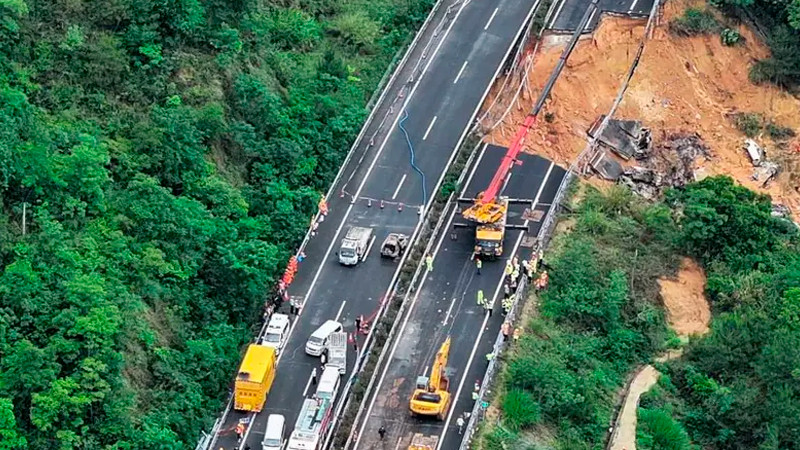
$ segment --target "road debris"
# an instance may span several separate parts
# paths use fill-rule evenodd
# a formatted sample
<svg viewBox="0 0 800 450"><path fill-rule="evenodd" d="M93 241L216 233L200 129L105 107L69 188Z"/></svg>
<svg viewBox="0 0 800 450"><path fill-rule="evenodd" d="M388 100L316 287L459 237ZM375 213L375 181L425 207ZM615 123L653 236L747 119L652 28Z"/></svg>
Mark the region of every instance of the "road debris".
<svg viewBox="0 0 800 450"><path fill-rule="evenodd" d="M651 131L647 128L643 127L642 122L638 120L610 119L600 135L596 136L597 130L607 115L602 115L595 120L587 132L592 137L597 137L597 142L602 146L606 147L625 160L629 160L632 156L637 160L646 158L649 154L652 140Z"/></svg>
<svg viewBox="0 0 800 450"><path fill-rule="evenodd" d="M647 199L656 199L666 188L675 187L682 187L691 182L695 181L696 160L701 157L708 161L711 157L709 149L698 133L675 132L668 135L660 142L653 147L649 157L643 159L640 166L636 166L626 169L617 181L629 187L638 194Z"/></svg>

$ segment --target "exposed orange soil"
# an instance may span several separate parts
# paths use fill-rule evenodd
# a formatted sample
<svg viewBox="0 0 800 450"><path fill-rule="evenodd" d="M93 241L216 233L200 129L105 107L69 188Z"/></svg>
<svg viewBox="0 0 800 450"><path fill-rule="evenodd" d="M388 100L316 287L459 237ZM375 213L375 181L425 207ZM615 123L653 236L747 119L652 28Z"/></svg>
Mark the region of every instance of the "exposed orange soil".
<svg viewBox="0 0 800 450"><path fill-rule="evenodd" d="M710 307L704 295L706 279L703 269L693 260L685 257L675 280L662 278L658 280L661 296L665 306L668 322L680 337L705 334L708 330L711 317Z"/></svg>
<svg viewBox="0 0 800 450"><path fill-rule="evenodd" d="M689 6L703 6L697 0L675 0L666 3L660 24L649 41L617 114L617 118L638 119L653 130L656 143L667 132L680 130L699 133L711 148L714 158L709 162L697 161L703 175L728 174L746 186L771 194L774 200L787 204L795 213L800 212L800 194L794 189L799 185L800 153L779 149L764 135L756 140L767 149L767 157L777 161L785 168L777 181L764 188L751 179L753 168L742 147L744 136L725 115L739 111L760 113L800 132L800 100L775 87L753 85L748 79L748 71L753 62L770 54L767 48L746 26L738 27L746 42L741 46L727 47L722 44L718 35L679 38L667 33L667 22L682 13ZM579 42L555 86L538 124L526 142L526 150L545 156L561 164L569 164L586 146L586 130L599 115L608 111L631 63L644 30L644 21L629 18L605 17L593 36ZM541 46L529 76L529 87L534 95L524 97L503 122L488 138L491 142L507 145L549 76L563 49L563 38L560 43ZM552 124L542 120L547 112L554 114Z"/></svg>

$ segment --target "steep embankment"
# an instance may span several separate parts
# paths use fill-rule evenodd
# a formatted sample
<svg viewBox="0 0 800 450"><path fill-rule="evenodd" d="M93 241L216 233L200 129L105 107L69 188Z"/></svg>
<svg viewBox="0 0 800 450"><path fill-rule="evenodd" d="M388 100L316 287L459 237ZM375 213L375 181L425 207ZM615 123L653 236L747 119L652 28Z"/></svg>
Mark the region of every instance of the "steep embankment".
<svg viewBox="0 0 800 450"><path fill-rule="evenodd" d="M660 287L660 296L663 301L669 325L684 342L689 336L699 336L708 332L711 315L710 306L704 295L706 283L706 279L703 269L692 259L684 258L677 276L673 278L660 278L658 282ZM612 433L610 450L636 450L638 404L641 396L650 390L658 381L660 374L653 366L648 364L638 369L630 383ZM680 356L680 352L670 352L657 359L662 362Z"/></svg>
<svg viewBox="0 0 800 450"><path fill-rule="evenodd" d="M749 188L772 195L774 200L788 205L800 213L797 173L800 169L800 140L776 144L765 131L755 138L784 169L775 182L765 187L752 179L753 167L743 148L744 135L737 127L732 115L739 112L756 113L767 119L800 133L800 100L780 88L766 84L754 85L748 78L749 68L757 61L770 55L769 49L760 37L744 25L732 26L743 36L742 44L727 46L722 43L718 33L688 37L675 36L668 31L668 22L684 14L687 7L706 7L701 0L673 0L665 2L660 24L649 41L616 115L620 118L640 120L653 130L656 142L674 131L698 132L709 146L713 157L708 161L698 161L698 172L704 175L727 174ZM544 116L526 142L527 150L567 165L585 148L586 130L599 115L607 113L620 87L624 75L632 62L644 30L642 20L605 16L594 34L578 43L543 112ZM549 45L546 38L528 75L530 80L521 100L490 137L493 143L507 144L531 107L561 53L563 40Z"/></svg>

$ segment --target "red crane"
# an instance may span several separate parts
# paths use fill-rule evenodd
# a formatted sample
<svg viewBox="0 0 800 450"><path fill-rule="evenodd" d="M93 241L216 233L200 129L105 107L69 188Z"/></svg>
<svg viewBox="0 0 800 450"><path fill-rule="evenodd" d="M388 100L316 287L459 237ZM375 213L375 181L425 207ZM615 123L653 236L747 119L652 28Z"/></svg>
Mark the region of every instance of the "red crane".
<svg viewBox="0 0 800 450"><path fill-rule="evenodd" d="M516 133L509 147L487 189L480 193L472 206L464 210L462 214L464 218L482 225L493 224L501 221L506 215L507 203L498 202L501 193L506 180L523 146L524 141L528 133L535 125L539 114L566 62L591 15L592 10L597 7L597 0L594 0L585 13L580 24L576 29L569 44L562 53L558 63L551 74L536 103Z"/></svg>

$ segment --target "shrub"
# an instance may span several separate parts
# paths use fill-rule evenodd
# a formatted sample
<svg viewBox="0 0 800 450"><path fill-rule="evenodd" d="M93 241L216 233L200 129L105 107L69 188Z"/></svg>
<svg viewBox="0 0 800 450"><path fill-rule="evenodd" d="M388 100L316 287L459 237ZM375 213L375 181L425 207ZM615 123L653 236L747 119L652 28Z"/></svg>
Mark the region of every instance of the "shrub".
<svg viewBox="0 0 800 450"><path fill-rule="evenodd" d="M736 127L748 137L755 137L761 131L763 119L758 113L739 113L734 116L734 120Z"/></svg>
<svg viewBox="0 0 800 450"><path fill-rule="evenodd" d="M689 8L685 11L683 16L672 20L669 24L669 30L676 35L687 36L715 33L720 29L720 25L715 16L709 10L693 8Z"/></svg>
<svg viewBox="0 0 800 450"><path fill-rule="evenodd" d="M517 431L538 423L541 417L541 412L538 404L530 394L520 389L513 389L508 392L503 400L503 412L504 424L508 426L511 430Z"/></svg>
<svg viewBox="0 0 800 450"><path fill-rule="evenodd" d="M772 140L783 140L791 138L795 136L796 134L792 128L776 124L770 121L766 127L767 132Z"/></svg>
<svg viewBox="0 0 800 450"><path fill-rule="evenodd" d="M733 46L739 43L742 39L741 35L738 31L729 28L725 28L725 29L721 31L720 35L723 45L729 46Z"/></svg>
<svg viewBox="0 0 800 450"><path fill-rule="evenodd" d="M639 419L637 427L637 448L644 450L691 450L692 448L690 440L687 433L681 425L672 418L670 414L663 410L659 409L649 410L651 409L640 408L638 412Z"/></svg>

